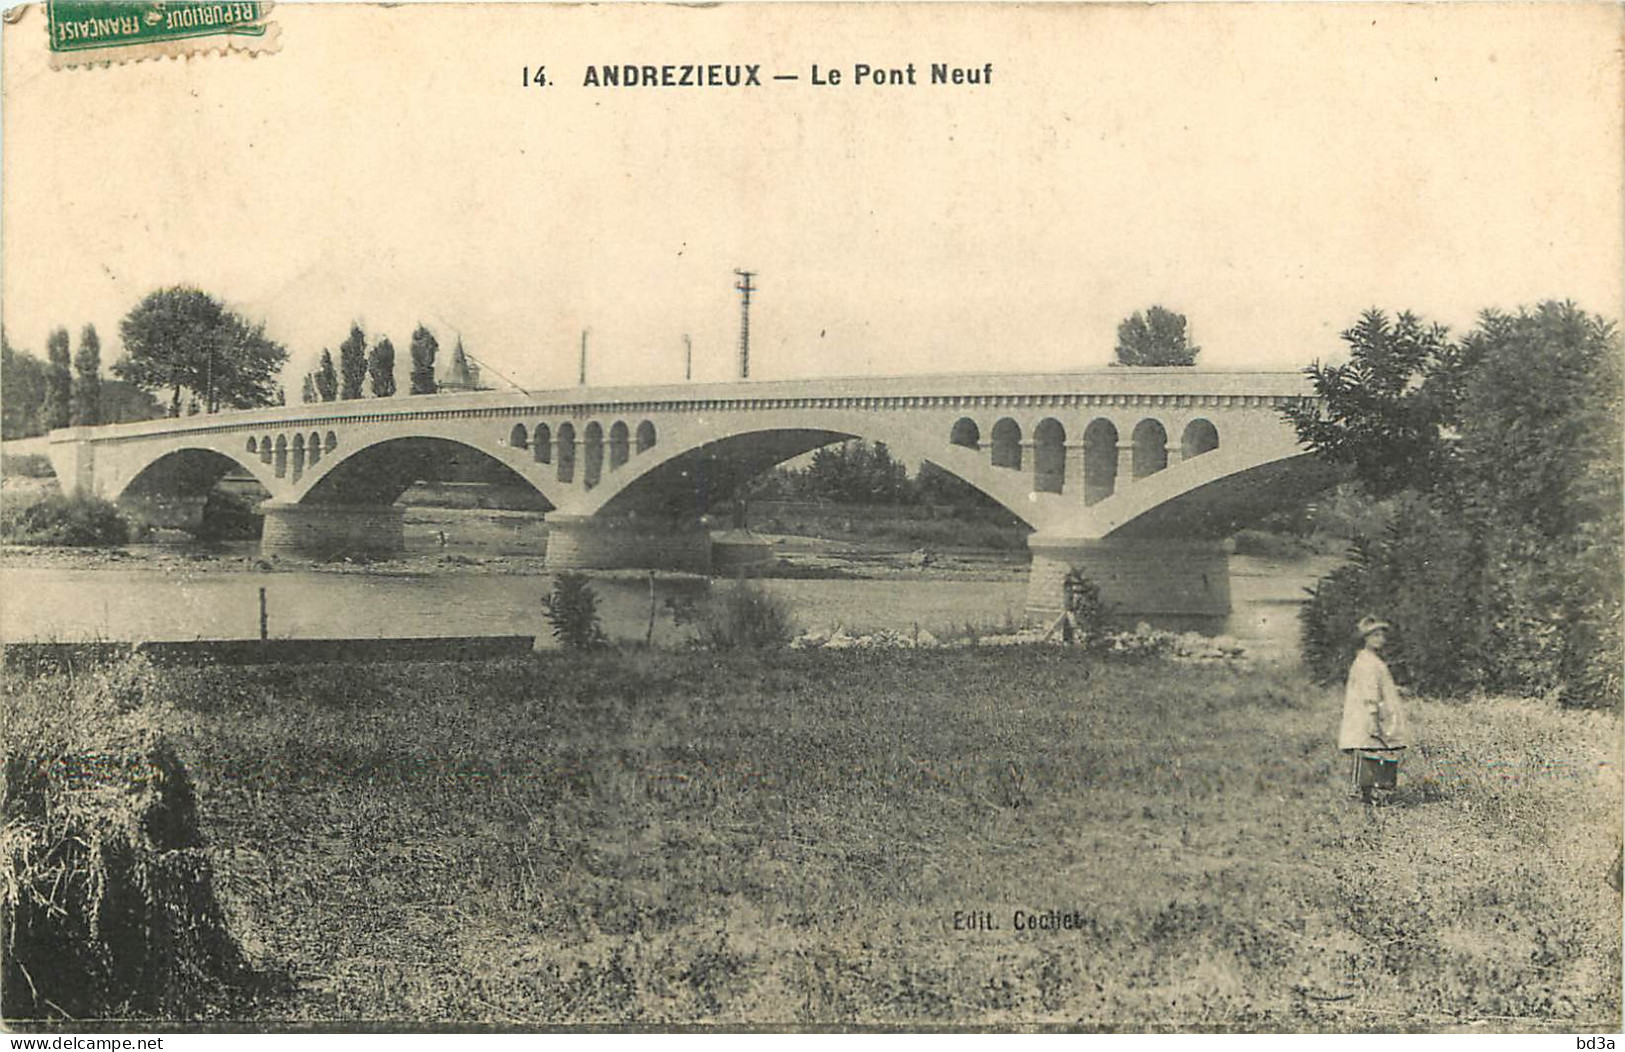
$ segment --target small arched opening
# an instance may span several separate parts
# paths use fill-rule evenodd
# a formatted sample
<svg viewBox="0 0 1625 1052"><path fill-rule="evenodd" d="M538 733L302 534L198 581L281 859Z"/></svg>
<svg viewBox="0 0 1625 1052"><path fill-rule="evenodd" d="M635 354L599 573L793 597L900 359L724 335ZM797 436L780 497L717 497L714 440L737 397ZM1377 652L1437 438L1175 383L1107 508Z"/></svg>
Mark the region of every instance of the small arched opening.
<svg viewBox="0 0 1625 1052"><path fill-rule="evenodd" d="M572 423L563 423L558 430L557 441L557 478L562 483L570 483L574 482L576 450L575 430Z"/></svg>
<svg viewBox="0 0 1625 1052"><path fill-rule="evenodd" d="M653 447L656 443L656 429L652 422L645 420L638 425L635 438L636 452L641 453Z"/></svg>
<svg viewBox="0 0 1625 1052"><path fill-rule="evenodd" d="M279 435L276 440L274 452L274 470L276 477L281 478L287 474L288 447L287 439L285 435Z"/></svg>
<svg viewBox="0 0 1625 1052"><path fill-rule="evenodd" d="M306 455L305 442L305 436L301 433L295 435L291 447L291 456L292 478L296 481L301 477L305 466Z"/></svg>
<svg viewBox="0 0 1625 1052"><path fill-rule="evenodd" d="M246 450L247 452L253 454L258 452L258 443L256 437L250 436L247 441Z"/></svg>
<svg viewBox="0 0 1625 1052"><path fill-rule="evenodd" d="M336 449L337 443L336 434L331 430L326 433L325 442L325 452L331 453Z"/></svg>
<svg viewBox="0 0 1625 1052"><path fill-rule="evenodd" d="M320 434L314 431L310 433L307 445L307 456L309 465L315 465L322 457L322 443Z"/></svg>
<svg viewBox="0 0 1625 1052"><path fill-rule="evenodd" d="M956 421L952 427L950 437L950 444L974 450L980 450L980 435L979 428L975 421L967 417Z"/></svg>
<svg viewBox="0 0 1625 1052"><path fill-rule="evenodd" d="M1086 505L1093 504L1108 497L1114 492L1118 463L1118 450L1119 436L1116 428L1108 419L1098 418L1091 422L1084 431L1083 441L1084 481L1084 501Z"/></svg>
<svg viewBox="0 0 1625 1052"><path fill-rule="evenodd" d="M610 428L609 439L609 455L610 469L614 470L625 464L630 457L630 430L624 422L618 421Z"/></svg>
<svg viewBox="0 0 1625 1052"><path fill-rule="evenodd" d="M604 457L604 441L603 430L600 424L595 421L588 424L583 433L584 445L583 482L585 487L590 489L596 486L601 479Z"/></svg>
<svg viewBox="0 0 1625 1052"><path fill-rule="evenodd" d="M516 449L526 449L529 445L529 437L525 425L521 423L515 423L510 431L508 439L509 446Z"/></svg>
<svg viewBox="0 0 1625 1052"><path fill-rule="evenodd" d="M1203 419L1191 420L1184 430L1181 442L1181 459L1186 460L1217 449L1219 445L1219 437L1216 427L1210 421Z"/></svg>
<svg viewBox="0 0 1625 1052"><path fill-rule="evenodd" d="M550 428L546 423L540 422L534 428L532 449L534 461L538 463L552 463L552 437Z"/></svg>
<svg viewBox="0 0 1625 1052"><path fill-rule="evenodd" d="M265 435L260 439L259 446L259 453L262 463L272 464L274 451L271 436Z"/></svg>
<svg viewBox="0 0 1625 1052"><path fill-rule="evenodd" d="M1018 469L1022 466L1021 428L1013 419L1003 418L994 424L992 435L992 466Z"/></svg>
<svg viewBox="0 0 1625 1052"><path fill-rule="evenodd" d="M1035 462L1034 489L1039 492L1060 494L1064 490L1066 466L1065 427L1055 418L1044 418L1034 430Z"/></svg>
<svg viewBox="0 0 1625 1052"><path fill-rule="evenodd" d="M1139 479L1164 469L1167 465L1167 436L1165 428L1158 420L1147 418L1138 423L1133 432L1132 472L1134 478Z"/></svg>

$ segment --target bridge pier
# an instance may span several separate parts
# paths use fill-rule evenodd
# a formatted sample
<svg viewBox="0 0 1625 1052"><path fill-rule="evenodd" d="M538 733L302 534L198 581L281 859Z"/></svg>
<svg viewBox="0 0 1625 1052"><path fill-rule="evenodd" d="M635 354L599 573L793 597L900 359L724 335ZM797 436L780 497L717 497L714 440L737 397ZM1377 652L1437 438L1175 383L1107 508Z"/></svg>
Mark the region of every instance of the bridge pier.
<svg viewBox="0 0 1625 1052"><path fill-rule="evenodd" d="M554 513L546 515L548 531L546 565L549 570L637 568L709 573L711 566L711 538L709 532L696 524L682 525L663 520L641 520L608 516L599 517Z"/></svg>
<svg viewBox="0 0 1625 1052"><path fill-rule="evenodd" d="M1222 617L1231 613L1228 549L1221 542L1178 539L1085 539L1035 533L1027 539L1032 556L1026 606L1027 618L1037 621L1053 620L1063 608L1063 579L1074 568L1100 588L1102 601L1113 617L1164 615Z"/></svg>
<svg viewBox="0 0 1625 1052"><path fill-rule="evenodd" d="M404 551L404 509L398 505L363 505L307 504L266 501L259 507L265 519L260 548L263 554L291 555L322 559L347 554L387 555Z"/></svg>

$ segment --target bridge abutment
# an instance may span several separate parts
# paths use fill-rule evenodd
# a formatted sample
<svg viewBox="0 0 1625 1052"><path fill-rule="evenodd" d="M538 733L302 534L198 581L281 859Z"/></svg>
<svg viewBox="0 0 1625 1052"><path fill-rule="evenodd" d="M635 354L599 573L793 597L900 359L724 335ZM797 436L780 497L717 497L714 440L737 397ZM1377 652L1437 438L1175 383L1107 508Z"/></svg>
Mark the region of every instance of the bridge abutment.
<svg viewBox="0 0 1625 1052"><path fill-rule="evenodd" d="M1174 539L1123 540L1071 538L1034 534L1027 539L1032 556L1026 605L1027 617L1040 622L1055 619L1064 605L1063 579L1074 569L1099 587L1102 601L1113 616L1164 615L1222 617L1231 613L1228 549L1221 542Z"/></svg>
<svg viewBox="0 0 1625 1052"><path fill-rule="evenodd" d="M708 573L711 567L711 538L709 532L695 524L690 526L661 521L643 521L627 518L582 516L552 513L546 517L548 532L546 567L551 570L582 569L653 569Z"/></svg>
<svg viewBox="0 0 1625 1052"><path fill-rule="evenodd" d="M261 544L261 553L322 558L345 554L388 555L404 550L404 509L397 505L357 505L303 504L266 501L261 506L264 522Z"/></svg>

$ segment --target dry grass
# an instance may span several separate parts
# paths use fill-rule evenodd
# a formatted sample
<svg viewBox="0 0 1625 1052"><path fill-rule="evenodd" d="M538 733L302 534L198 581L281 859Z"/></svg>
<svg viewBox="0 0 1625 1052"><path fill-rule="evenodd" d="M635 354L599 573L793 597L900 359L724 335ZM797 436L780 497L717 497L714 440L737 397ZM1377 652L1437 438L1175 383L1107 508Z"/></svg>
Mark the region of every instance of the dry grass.
<svg viewBox="0 0 1625 1052"><path fill-rule="evenodd" d="M1508 699L1421 706L1422 740L1393 803L1369 814L1342 798L1342 761L1331 745L1340 702L1289 673L1147 665L1110 667L1066 651L548 655L506 665L177 671L167 682L186 709L184 753L199 783L220 884L238 936L259 962L291 969L295 992L260 1008L260 1018L523 1026L584 1023L1076 1027L1093 1030L1615 1030L1620 1024L1620 899L1603 879L1618 843L1620 722ZM1080 930L1015 932L1015 910L1077 912ZM954 912L989 911L999 931L954 931Z"/></svg>
<svg viewBox="0 0 1625 1052"><path fill-rule="evenodd" d="M208 855L200 839L193 788L166 735L170 714L157 696L157 678L142 659L126 659L111 666L33 680L7 675L0 698L0 929L4 934L0 1002L8 1019L208 1018L229 1012L243 985L243 960L211 891Z"/></svg>

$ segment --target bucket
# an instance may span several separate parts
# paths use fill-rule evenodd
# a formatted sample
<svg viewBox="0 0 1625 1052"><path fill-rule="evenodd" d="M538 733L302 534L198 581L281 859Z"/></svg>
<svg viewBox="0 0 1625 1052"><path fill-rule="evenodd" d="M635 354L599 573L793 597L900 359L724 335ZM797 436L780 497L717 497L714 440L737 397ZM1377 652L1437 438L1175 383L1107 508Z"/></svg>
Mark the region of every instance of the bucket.
<svg viewBox="0 0 1625 1052"><path fill-rule="evenodd" d="M1399 754L1368 751L1363 751L1359 753L1356 783L1359 788L1392 789L1396 788L1399 763Z"/></svg>

